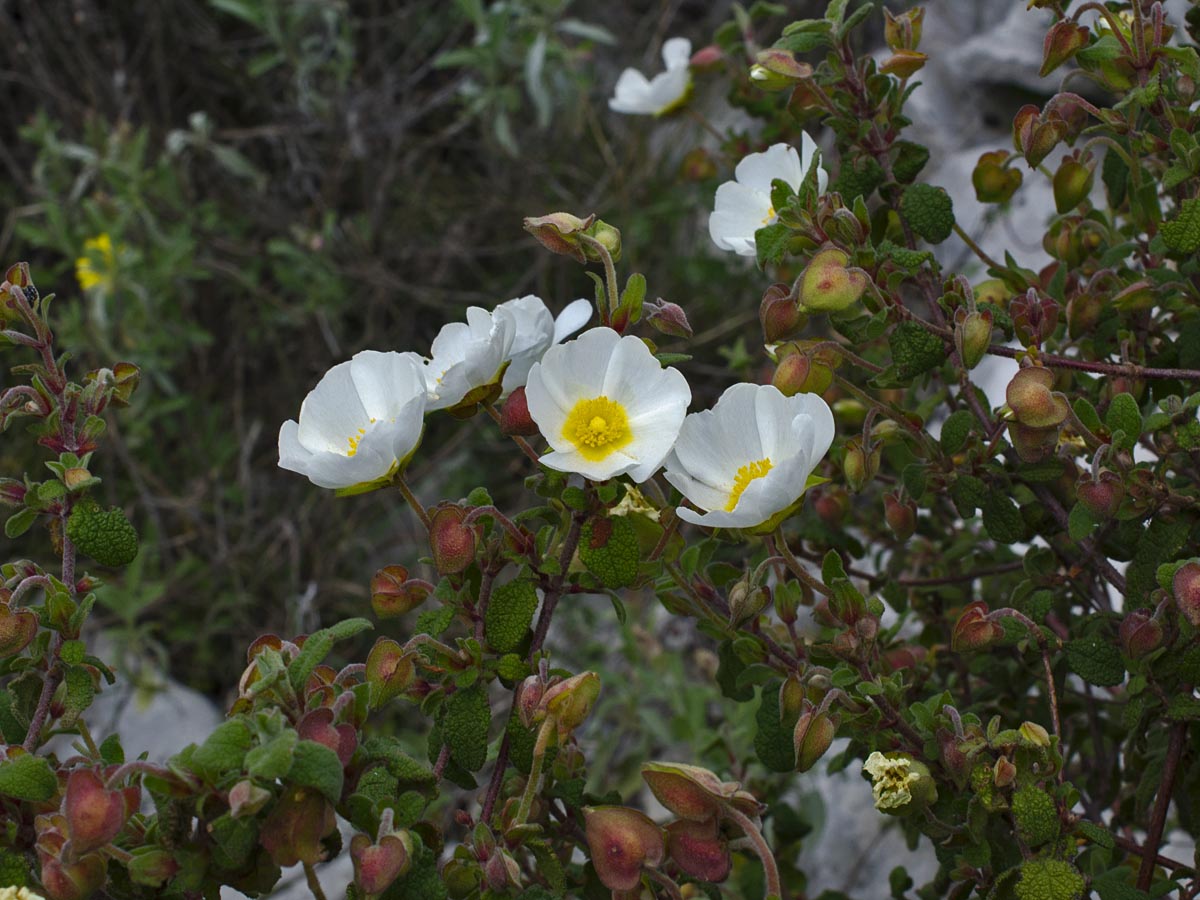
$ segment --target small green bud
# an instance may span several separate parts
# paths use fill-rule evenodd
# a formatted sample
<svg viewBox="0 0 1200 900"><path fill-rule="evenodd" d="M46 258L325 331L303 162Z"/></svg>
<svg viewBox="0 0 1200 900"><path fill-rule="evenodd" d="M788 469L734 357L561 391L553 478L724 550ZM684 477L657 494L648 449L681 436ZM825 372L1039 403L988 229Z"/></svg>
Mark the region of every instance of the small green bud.
<svg viewBox="0 0 1200 900"><path fill-rule="evenodd" d="M1084 202L1090 194L1094 183L1095 162L1085 155L1082 159L1070 155L1063 159L1053 177L1052 182L1056 208L1059 214L1065 214Z"/></svg>
<svg viewBox="0 0 1200 900"><path fill-rule="evenodd" d="M868 274L857 267L847 268L849 257L844 251L830 246L815 254L799 278L799 306L802 311L823 312L834 312L844 310L859 300L869 282Z"/></svg>
<svg viewBox="0 0 1200 900"><path fill-rule="evenodd" d="M1054 374L1048 368L1031 366L1021 369L1015 374L1006 391L1006 400L1018 422L1026 427L1038 429L1058 427L1069 414L1066 398L1051 391L1054 381Z"/></svg>
<svg viewBox="0 0 1200 900"><path fill-rule="evenodd" d="M615 227L601 220L597 220L584 229L584 233L598 242L606 249L613 262L621 260L622 244L621 232ZM595 248L581 242L584 255L587 260L593 262L602 262L602 254Z"/></svg>
<svg viewBox="0 0 1200 900"><path fill-rule="evenodd" d="M880 466L882 446L878 445L868 448L864 447L862 438L856 437L847 441L843 463L843 472L848 487L857 494L876 476Z"/></svg>
<svg viewBox="0 0 1200 900"><path fill-rule="evenodd" d="M1019 169L1006 167L1011 155L1004 151L991 151L981 155L972 174L972 181L978 200L982 203L1007 203L1023 183L1023 176Z"/></svg>
<svg viewBox="0 0 1200 900"><path fill-rule="evenodd" d="M955 314L954 338L956 349L965 366L972 370L985 356L990 345L993 325L993 316L989 310L979 311L969 311L965 308L959 308Z"/></svg>

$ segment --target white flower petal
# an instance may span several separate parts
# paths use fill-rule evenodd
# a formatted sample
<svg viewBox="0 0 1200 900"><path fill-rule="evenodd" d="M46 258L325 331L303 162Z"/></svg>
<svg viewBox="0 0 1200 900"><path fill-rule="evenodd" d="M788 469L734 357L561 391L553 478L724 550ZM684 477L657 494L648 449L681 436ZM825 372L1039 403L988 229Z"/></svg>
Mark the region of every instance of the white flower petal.
<svg viewBox="0 0 1200 900"><path fill-rule="evenodd" d="M773 145L763 152L749 154L738 163L735 170L735 178L738 183L751 189L765 194L769 197L773 180L780 179L786 182L794 189L799 189L804 173L799 156L794 148L789 145L781 143Z"/></svg>
<svg viewBox="0 0 1200 900"><path fill-rule="evenodd" d="M682 37L675 37L664 42L662 49L662 57L665 67L669 70L681 67L685 68L689 66L692 49L692 45L689 39Z"/></svg>
<svg viewBox="0 0 1200 900"><path fill-rule="evenodd" d="M567 305L554 321L553 343L559 343L585 326L591 318L594 306L590 300L580 298Z"/></svg>
<svg viewBox="0 0 1200 900"><path fill-rule="evenodd" d="M625 69L618 78L609 106L613 111L630 114L659 115L668 111L686 97L691 86L690 58L691 42L684 38L672 38L664 43L662 52L666 70L648 80L641 72L631 68Z"/></svg>
<svg viewBox="0 0 1200 900"><path fill-rule="evenodd" d="M350 373L361 402L368 417L379 419L390 419L396 414L397 410L419 392L424 393L424 362L416 353L384 352L365 350L355 355L350 362Z"/></svg>
<svg viewBox="0 0 1200 900"><path fill-rule="evenodd" d="M307 396L301 406L297 436L300 443L311 451L325 450L340 453L345 451L348 439L369 417L360 399L351 371L351 361L338 364L330 369Z"/></svg>

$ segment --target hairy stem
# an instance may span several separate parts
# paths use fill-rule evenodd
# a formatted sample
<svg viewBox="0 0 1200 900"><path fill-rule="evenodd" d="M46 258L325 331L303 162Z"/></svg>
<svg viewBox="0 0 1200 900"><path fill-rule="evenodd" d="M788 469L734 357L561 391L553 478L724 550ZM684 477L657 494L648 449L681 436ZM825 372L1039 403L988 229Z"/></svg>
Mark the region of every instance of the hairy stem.
<svg viewBox="0 0 1200 900"><path fill-rule="evenodd" d="M771 850L760 830L750 818L731 805L725 805L724 815L737 824L752 844L763 865L766 885L766 900L773 898L783 898L782 885L778 866Z"/></svg>

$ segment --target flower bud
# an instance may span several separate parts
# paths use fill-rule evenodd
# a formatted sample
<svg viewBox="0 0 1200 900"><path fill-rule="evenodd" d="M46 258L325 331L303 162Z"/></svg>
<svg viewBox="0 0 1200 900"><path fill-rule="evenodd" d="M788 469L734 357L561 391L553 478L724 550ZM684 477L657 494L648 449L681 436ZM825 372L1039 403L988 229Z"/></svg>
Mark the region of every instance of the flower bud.
<svg viewBox="0 0 1200 900"><path fill-rule="evenodd" d="M620 261L622 247L622 240L620 231L615 227L601 220L597 220L584 229L584 233L604 247L613 262ZM602 252L585 242L581 242L585 258L592 262L601 262L603 258Z"/></svg>
<svg viewBox="0 0 1200 900"><path fill-rule="evenodd" d="M93 853L68 864L59 859L48 857L42 858L41 873L41 888L46 900L83 900L93 894L103 886L106 880L107 869L104 858L99 853Z"/></svg>
<svg viewBox="0 0 1200 900"><path fill-rule="evenodd" d="M126 362L120 362L111 367L114 380L110 402L115 406L120 407L127 406L133 394L140 382L140 370L136 365Z"/></svg>
<svg viewBox="0 0 1200 900"><path fill-rule="evenodd" d="M893 493L884 494L884 506L885 520L897 539L902 542L907 541L915 531L917 514L916 505L912 500L901 501L897 495Z"/></svg>
<svg viewBox="0 0 1200 900"><path fill-rule="evenodd" d="M1058 437L1058 427L1040 428L1031 428L1014 421L1008 424L1009 439L1021 460L1027 463L1035 463L1047 458L1054 450L1057 445Z"/></svg>
<svg viewBox="0 0 1200 900"><path fill-rule="evenodd" d="M1069 409L1064 396L1050 392L1054 382L1054 375L1049 369L1042 367L1025 367L1016 373L1006 389L1006 401L1020 424L1034 429L1053 428L1061 424L1068 415Z"/></svg>
<svg viewBox="0 0 1200 900"><path fill-rule="evenodd" d="M560 737L564 737L584 723L600 691L600 678L595 672L585 672L573 676L550 687L542 697L541 704L547 715L555 720Z"/></svg>
<svg viewBox="0 0 1200 900"><path fill-rule="evenodd" d="M988 619L988 605L981 601L976 601L966 605L952 631L951 649L956 652L965 652L985 649L1004 636L1004 631L1001 625Z"/></svg>
<svg viewBox="0 0 1200 900"><path fill-rule="evenodd" d="M965 308L959 308L955 314L954 340L957 351L967 369L973 369L985 356L990 345L993 323L993 316L990 310L978 311L969 311Z"/></svg>
<svg viewBox="0 0 1200 900"><path fill-rule="evenodd" d="M998 788L1010 787L1015 780L1017 773L1016 767L1006 756L1001 756L996 762L993 768L993 785Z"/></svg>
<svg viewBox="0 0 1200 900"><path fill-rule="evenodd" d="M800 716L794 729L793 738L796 771L801 773L809 771L829 748L835 735L837 726L827 713L810 708Z"/></svg>
<svg viewBox="0 0 1200 900"><path fill-rule="evenodd" d="M1031 169L1036 168L1068 134L1069 126L1066 120L1059 116L1047 116L1040 113L1036 106L1026 106L1021 109L1014 120L1014 142Z"/></svg>
<svg viewBox="0 0 1200 900"><path fill-rule="evenodd" d="M833 247L828 247L815 254L798 280L800 308L805 311L826 312L842 311L859 300L869 281L868 274L859 268L846 268L850 257L843 251Z"/></svg>
<svg viewBox="0 0 1200 900"><path fill-rule="evenodd" d="M1023 176L1019 169L1005 166L1010 156L1006 151L991 151L981 155L972 174L972 181L978 200L982 203L1007 203L1023 183Z"/></svg>
<svg viewBox="0 0 1200 900"><path fill-rule="evenodd" d="M885 7L885 41L888 47L894 51L915 49L919 45L921 38L924 13L924 7L912 7L899 15L895 15Z"/></svg>
<svg viewBox="0 0 1200 900"><path fill-rule="evenodd" d="M884 74L893 75L901 79L907 79L923 68L928 59L926 54L918 51L901 49L897 51L890 57L880 64L879 71Z"/></svg>
<svg viewBox="0 0 1200 900"><path fill-rule="evenodd" d="M718 45L712 44L704 47L696 51L692 56L689 62L689 66L693 69L702 71L714 67L722 61L724 57L723 51Z"/></svg>
<svg viewBox="0 0 1200 900"><path fill-rule="evenodd" d="M399 643L392 639L381 637L376 642L368 654L365 666L365 679L370 686L371 705L377 709L412 686L416 673L414 664L410 656Z"/></svg>
<svg viewBox="0 0 1200 900"><path fill-rule="evenodd" d="M1090 194L1094 181L1095 163L1088 161L1083 161L1073 156L1067 156L1062 161L1052 179L1053 190L1057 211L1061 214L1065 214L1084 202Z"/></svg>
<svg viewBox="0 0 1200 900"><path fill-rule="evenodd" d="M642 766L642 777L659 802L678 817L694 821L705 821L719 814L728 805L732 805L747 815L757 815L760 807L753 796L739 789L739 783L723 782L711 771L695 766L677 763L649 762Z"/></svg>
<svg viewBox="0 0 1200 900"><path fill-rule="evenodd" d="M230 789L228 797L231 816L235 819L254 815L261 810L272 797L270 792L256 785L251 780L243 780L238 782Z"/></svg>
<svg viewBox="0 0 1200 900"><path fill-rule="evenodd" d="M27 489L23 483L14 479L8 478L0 478L0 503L11 506L24 506L24 502Z"/></svg>
<svg viewBox="0 0 1200 900"><path fill-rule="evenodd" d="M1025 295L1016 297L1010 303L1009 310L1013 320L1014 329L1019 339L1026 344L1039 344L1053 334L1057 327L1060 308L1053 298L1040 296L1035 288L1030 288Z"/></svg>
<svg viewBox="0 0 1200 900"><path fill-rule="evenodd" d="M666 829L666 842L667 854L687 876L709 883L720 883L728 877L732 864L728 843L720 833L719 822L714 818L704 822L677 820L669 824Z"/></svg>
<svg viewBox="0 0 1200 900"><path fill-rule="evenodd" d="M1102 470L1097 481L1089 472L1081 475L1076 484L1076 494L1079 501L1099 522L1107 522L1116 514L1125 495L1125 487L1119 476L1112 471Z"/></svg>
<svg viewBox="0 0 1200 900"><path fill-rule="evenodd" d="M510 888L520 887L520 871L512 857L505 851L499 848L489 856L484 865L484 878L491 891L499 893L507 893Z"/></svg>
<svg viewBox="0 0 1200 900"><path fill-rule="evenodd" d="M1189 562L1177 570L1173 579L1172 587L1174 596L1180 613L1196 628L1200 628L1200 564L1193 562Z"/></svg>
<svg viewBox="0 0 1200 900"><path fill-rule="evenodd" d="M383 619L396 617L411 611L424 603L429 594L429 586L426 582L409 579L407 569L399 565L391 565L379 570L372 579L370 584L372 608L378 618Z"/></svg>
<svg viewBox="0 0 1200 900"><path fill-rule="evenodd" d="M749 78L756 87L769 92L777 92L791 89L795 85L796 80L787 76L772 71L762 64L756 63L750 67Z"/></svg>
<svg viewBox="0 0 1200 900"><path fill-rule="evenodd" d="M154 846L136 848L126 867L131 881L136 885L159 888L176 875L180 868L171 852Z"/></svg>
<svg viewBox="0 0 1200 900"><path fill-rule="evenodd" d="M328 707L321 707L309 711L297 722L296 729L301 739L315 741L335 751L343 767L349 764L358 743L356 730L352 725L345 723L334 724L334 710Z"/></svg>
<svg viewBox="0 0 1200 900"><path fill-rule="evenodd" d="M1119 626L1118 637L1123 653L1132 660L1137 660L1151 653L1162 645L1164 634L1162 625L1154 618L1149 610L1134 610L1126 615Z"/></svg>
<svg viewBox="0 0 1200 900"><path fill-rule="evenodd" d="M543 717L542 700L544 690L544 686L539 676L535 674L527 677L522 683L516 697L516 702L518 718L524 728L530 728Z"/></svg>
<svg viewBox="0 0 1200 900"><path fill-rule="evenodd" d="M843 522L850 507L850 500L846 490L839 485L828 485L822 487L816 494L812 501L814 509L825 525L832 528L836 528Z"/></svg>
<svg viewBox="0 0 1200 900"><path fill-rule="evenodd" d="M1039 72L1039 77L1045 77L1073 56L1089 43L1090 31L1087 27L1079 25L1070 19L1066 18L1058 21L1049 29L1044 40L1043 53L1043 62Z"/></svg>
<svg viewBox="0 0 1200 900"><path fill-rule="evenodd" d="M508 436L533 436L539 433L538 425L533 421L529 412L525 387L522 385L513 390L501 405L499 426L502 433Z"/></svg>
<svg viewBox="0 0 1200 900"><path fill-rule="evenodd" d="M108 790L100 774L91 769L77 769L68 776L63 808L72 853L77 857L107 845L119 834L130 815L137 809L140 798L140 788Z"/></svg>
<svg viewBox="0 0 1200 900"><path fill-rule="evenodd" d="M316 863L322 856L321 840L336 829L336 817L332 808L321 794L313 790L288 786L264 821L260 834L260 844L267 850L275 864L282 868L292 866L299 862Z"/></svg>
<svg viewBox="0 0 1200 900"><path fill-rule="evenodd" d="M410 868L412 856L412 839L406 831L383 834L377 843L373 843L367 834L357 834L351 839L350 852L357 886L367 895L381 894Z"/></svg>
<svg viewBox="0 0 1200 900"><path fill-rule="evenodd" d="M584 220L567 213L561 212L539 217L528 217L524 219L524 228L545 247L555 253L569 256L584 264L587 258L578 236L595 223L595 215L590 215Z"/></svg>
<svg viewBox="0 0 1200 900"><path fill-rule="evenodd" d="M38 618L36 613L31 610L22 608L14 609L5 602L0 604L0 659L16 655L26 648L36 637L38 629Z"/></svg>
<svg viewBox="0 0 1200 900"><path fill-rule="evenodd" d="M739 580L730 591L728 599L728 604L730 612L730 624L735 627L749 620L755 619L770 602L771 596L770 589L764 586L751 587L745 580Z"/></svg>
<svg viewBox="0 0 1200 900"><path fill-rule="evenodd" d="M936 735L939 749L939 757L946 770L961 784L969 772L970 764L967 756L959 746L959 738L953 733L944 729L939 729Z"/></svg>
<svg viewBox="0 0 1200 900"><path fill-rule="evenodd" d="M705 148L697 147L685 154L681 166L681 174L687 180L695 182L703 181L716 176L717 172L717 167L711 155Z"/></svg>
<svg viewBox="0 0 1200 900"><path fill-rule="evenodd" d="M1106 300L1098 294L1087 293L1074 296L1067 304L1067 324L1069 337L1078 339L1090 333L1094 329L1106 307Z"/></svg>
<svg viewBox="0 0 1200 900"><path fill-rule="evenodd" d="M653 303L645 303L643 309L645 319L659 332L673 337L684 338L692 338L693 331L683 309L677 304L669 302L659 298Z"/></svg>
<svg viewBox="0 0 1200 900"><path fill-rule="evenodd" d="M455 504L442 503L431 512L429 538L434 563L438 573L444 575L462 572L474 562L478 540L478 531L476 527L463 523L468 511L463 507Z"/></svg>
<svg viewBox="0 0 1200 900"><path fill-rule="evenodd" d="M882 446L878 445L865 449L861 438L856 437L847 441L843 463L843 471L848 487L857 494L877 475L880 466Z"/></svg>
<svg viewBox="0 0 1200 900"><path fill-rule="evenodd" d="M782 357L772 378L772 384L782 393L788 397L801 393L823 394L832 384L833 370L813 355L802 352L792 352Z"/></svg>
<svg viewBox="0 0 1200 900"><path fill-rule="evenodd" d="M1049 748L1051 744L1050 737L1046 729L1039 724L1031 721L1024 721L1019 728L1019 733L1022 741L1028 745L1039 748Z"/></svg>
<svg viewBox="0 0 1200 900"><path fill-rule="evenodd" d="M656 867L662 862L665 848L662 829L640 811L617 806L584 807L585 834L592 863L601 882L612 891L632 891L640 885L643 866Z"/></svg>
<svg viewBox="0 0 1200 900"><path fill-rule="evenodd" d="M806 325L808 318L801 310L788 285L779 283L769 287L762 297L759 314L765 342L769 344L774 344L792 337Z"/></svg>

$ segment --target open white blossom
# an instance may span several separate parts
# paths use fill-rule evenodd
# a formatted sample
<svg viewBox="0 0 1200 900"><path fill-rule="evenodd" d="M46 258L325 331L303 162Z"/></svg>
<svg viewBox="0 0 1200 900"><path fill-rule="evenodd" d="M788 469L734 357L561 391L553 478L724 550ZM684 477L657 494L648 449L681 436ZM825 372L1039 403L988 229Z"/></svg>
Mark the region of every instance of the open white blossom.
<svg viewBox="0 0 1200 900"><path fill-rule="evenodd" d="M619 77L608 106L614 111L622 113L660 116L672 111L685 102L692 88L690 68L691 44L687 38L671 38L664 43L661 52L666 69L649 80L637 69L626 68Z"/></svg>
<svg viewBox="0 0 1200 900"><path fill-rule="evenodd" d="M541 299L532 294L499 304L498 308L507 310L513 314L515 325L515 337L509 353L509 363L502 380L502 395L506 395L526 383L529 371L533 364L539 361L549 347L560 342L583 327L591 317L592 303L584 298L569 303L556 319Z"/></svg>
<svg viewBox="0 0 1200 900"><path fill-rule="evenodd" d="M728 387L712 409L687 416L673 450L666 461L665 478L703 513L681 506L676 511L684 521L711 527L748 528L767 523L773 516L790 508L804 493L809 476L827 452L836 433L831 408L816 394L798 394L789 398L771 385L742 384Z"/></svg>
<svg viewBox="0 0 1200 900"><path fill-rule="evenodd" d="M307 476L317 486L352 492L369 489L386 482L410 458L421 438L427 395L422 363L417 355L394 352L363 351L329 370L303 401L298 422L290 419L281 426L278 439L279 467Z"/></svg>
<svg viewBox="0 0 1200 900"><path fill-rule="evenodd" d="M756 255L755 232L777 221L777 214L771 202L771 187L774 180L782 180L794 190L799 189L811 165L819 165L819 153L815 142L805 133L802 137L800 154L794 147L782 143L773 145L763 152L749 154L735 167L735 180L723 183L716 192L714 210L709 217L709 229L712 240L721 249L752 257ZM818 167L818 191L824 192L827 182L827 173Z"/></svg>
<svg viewBox="0 0 1200 900"><path fill-rule="evenodd" d="M550 348L529 374L526 390L529 413L553 451L540 460L551 469L578 473L597 482L627 473L637 483L647 480L661 465L679 433L692 394L683 374L672 368L663 368L639 337L619 335L612 329L601 327L589 330L576 339Z"/></svg>
<svg viewBox="0 0 1200 900"><path fill-rule="evenodd" d="M463 401L471 391L496 383L502 376L501 369L510 358L517 332L516 320L512 312L502 306L491 312L479 307L468 307L466 322L449 323L442 328L432 343L431 357L425 364L426 383L429 395L428 407L430 411L452 407Z"/></svg>

